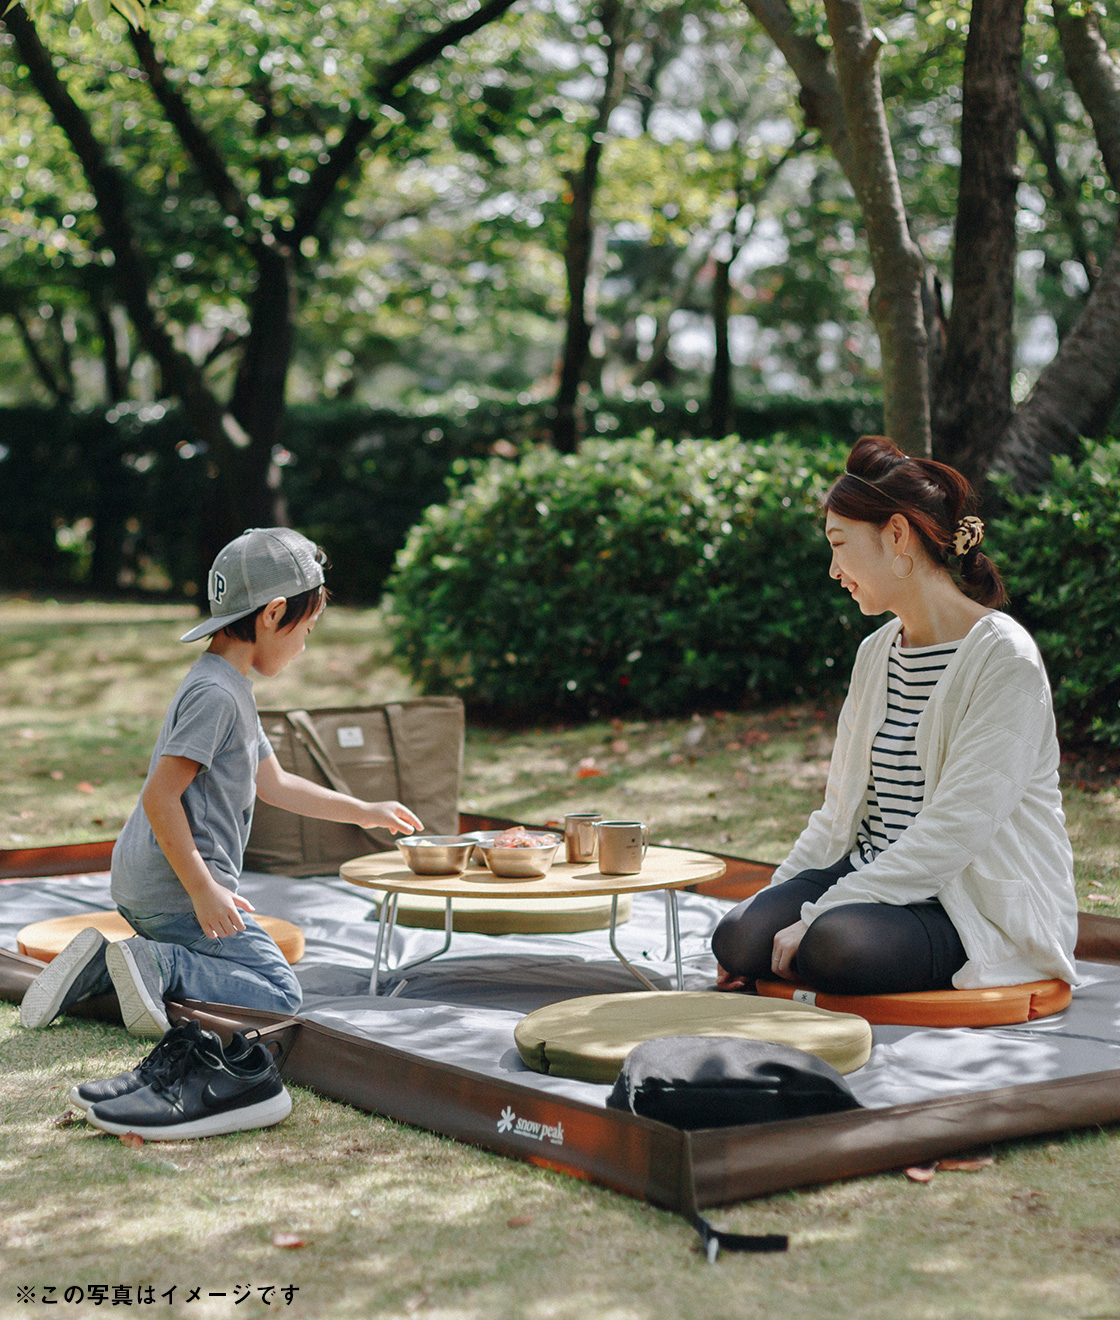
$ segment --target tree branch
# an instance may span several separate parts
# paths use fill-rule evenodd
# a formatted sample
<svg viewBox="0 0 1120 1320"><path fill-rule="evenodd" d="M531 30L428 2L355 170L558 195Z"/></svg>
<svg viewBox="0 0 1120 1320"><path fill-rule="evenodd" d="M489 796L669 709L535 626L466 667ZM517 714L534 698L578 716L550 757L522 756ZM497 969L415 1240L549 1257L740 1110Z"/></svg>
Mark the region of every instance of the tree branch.
<svg viewBox="0 0 1120 1320"><path fill-rule="evenodd" d="M744 4L764 29L785 58L800 84L799 102L805 115L806 126L819 130L850 182L854 165L841 95L828 50L813 37L798 32L788 0L743 0Z"/></svg>
<svg viewBox="0 0 1120 1320"><path fill-rule="evenodd" d="M1052 116L1036 80L1025 66L1022 72L1023 82L1038 113L1041 127L1037 127L1025 111L1022 117L1022 128L1045 171L1058 212L1062 219L1075 256L1085 272L1088 288L1092 289L1100 272L1099 263L1086 241L1081 218L1076 205L1076 191L1069 186L1058 159L1057 140Z"/></svg>
<svg viewBox="0 0 1120 1320"><path fill-rule="evenodd" d="M1099 437L1120 397L1120 356L1115 349L1120 340L1120 239L1118 235L1079 319L1063 339L1057 355L1043 371L1032 392L1011 421L993 461L993 470L1012 473L1021 490L1035 489L1049 478L1053 455L1076 452L1080 436Z"/></svg>
<svg viewBox="0 0 1120 1320"><path fill-rule="evenodd" d="M13 306L9 312L15 322L22 344L36 374L56 403L69 404L73 402L73 395L56 373L37 343L19 306Z"/></svg>
<svg viewBox="0 0 1120 1320"><path fill-rule="evenodd" d="M221 407L191 359L175 346L168 331L155 312L150 301L150 277L128 214L126 182L120 172L110 163L85 114L59 78L52 59L23 8L18 5L8 9L0 18L13 36L35 88L70 142L93 192L106 243L114 257L113 273L116 285L143 346L158 362L167 385L181 400L202 436L219 451L225 447Z"/></svg>
<svg viewBox="0 0 1120 1320"><path fill-rule="evenodd" d="M383 110L392 108L393 96L397 87L419 69L508 11L517 0L488 0L466 18L449 23L424 39L404 55L381 69L374 80L367 98ZM295 247L303 237L313 233L321 215L341 181L354 166L363 145L373 130L374 117L364 108L351 118L341 139L328 154L327 160L317 167L307 185L290 229L289 242ZM386 141L396 128L392 122L377 141Z"/></svg>
<svg viewBox="0 0 1120 1320"><path fill-rule="evenodd" d="M1069 0L1054 0L1054 19L1063 53L1067 74L1090 117L1107 172L1114 188L1120 189L1120 68L1110 54L1091 6L1085 4L1075 14Z"/></svg>
<svg viewBox="0 0 1120 1320"><path fill-rule="evenodd" d="M883 356L884 415L887 432L907 453L928 455L930 451L929 381L926 354L927 340L922 299L924 260L910 234L888 130L876 60L879 41L871 32L860 0L825 0L827 23L832 38L839 93L850 146L851 167L848 173L863 215L875 282L870 304Z"/></svg>
<svg viewBox="0 0 1120 1320"><path fill-rule="evenodd" d="M168 78L166 69L156 50L148 30L129 27L129 37L153 94L206 185L227 214L248 225L251 221L246 201L227 169L216 147L195 119L185 98Z"/></svg>

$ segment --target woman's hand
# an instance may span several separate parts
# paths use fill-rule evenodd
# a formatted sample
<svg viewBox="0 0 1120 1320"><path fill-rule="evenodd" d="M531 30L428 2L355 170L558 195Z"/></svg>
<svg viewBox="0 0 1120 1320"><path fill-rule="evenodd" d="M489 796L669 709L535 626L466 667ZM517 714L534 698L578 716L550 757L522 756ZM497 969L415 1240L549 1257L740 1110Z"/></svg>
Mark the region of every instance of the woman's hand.
<svg viewBox="0 0 1120 1320"><path fill-rule="evenodd" d="M799 921L779 931L773 939L772 970L775 975L787 980L796 980L796 976L790 968L808 928L807 922Z"/></svg>

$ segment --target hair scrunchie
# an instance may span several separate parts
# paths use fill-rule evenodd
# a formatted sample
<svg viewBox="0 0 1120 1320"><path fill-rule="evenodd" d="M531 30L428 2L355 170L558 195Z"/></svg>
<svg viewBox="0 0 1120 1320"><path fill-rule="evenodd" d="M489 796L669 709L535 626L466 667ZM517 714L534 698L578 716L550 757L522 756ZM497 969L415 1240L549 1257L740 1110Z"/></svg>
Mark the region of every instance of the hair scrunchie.
<svg viewBox="0 0 1120 1320"><path fill-rule="evenodd" d="M954 533L953 540L953 552L957 557L962 557L981 543L984 537L984 524L981 519L975 516L970 515L961 519Z"/></svg>

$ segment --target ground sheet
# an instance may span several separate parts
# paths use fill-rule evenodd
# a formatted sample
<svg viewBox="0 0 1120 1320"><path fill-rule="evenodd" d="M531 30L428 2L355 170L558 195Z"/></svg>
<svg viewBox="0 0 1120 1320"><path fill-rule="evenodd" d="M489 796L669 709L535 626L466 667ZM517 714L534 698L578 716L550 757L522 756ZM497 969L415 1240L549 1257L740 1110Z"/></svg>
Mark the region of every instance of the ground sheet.
<svg viewBox="0 0 1120 1320"><path fill-rule="evenodd" d="M298 923L306 938L306 955L295 968L306 995L301 1016L338 1031L489 1077L530 1086L544 1093L602 1106L608 1086L545 1076L525 1068L514 1045L513 1028L522 1015L546 1003L580 995L644 989L611 953L606 930L562 935L455 935L448 954L413 971L397 996L371 998L368 991L377 931L375 895L336 878L299 880L246 873L241 890L262 912ZM1081 962L1073 1003L1065 1012L1027 1024L977 1029L874 1028L875 1045L869 1063L846 1079L861 1103L875 1108L1120 1069L1120 966ZM83 875L0 883L0 947L16 951L18 930L28 923L83 910L112 908L106 875ZM619 947L658 985L670 986L663 894L636 894L632 920L618 928ZM708 989L716 977L709 942L713 927L730 903L691 893L678 895L686 990ZM442 945L442 932L397 928L390 953L394 964L430 953Z"/></svg>

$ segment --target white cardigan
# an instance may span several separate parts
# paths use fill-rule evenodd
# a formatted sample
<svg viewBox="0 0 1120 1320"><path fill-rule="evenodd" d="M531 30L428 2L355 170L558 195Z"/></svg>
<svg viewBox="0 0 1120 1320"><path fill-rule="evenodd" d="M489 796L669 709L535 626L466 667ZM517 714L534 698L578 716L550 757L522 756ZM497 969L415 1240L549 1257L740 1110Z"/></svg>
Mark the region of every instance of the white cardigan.
<svg viewBox="0 0 1120 1320"><path fill-rule="evenodd" d="M931 694L916 730L916 752L926 780L922 809L904 834L868 865L841 878L818 902L803 905L802 918L808 923L830 908L859 901L902 905L936 896L960 935L968 959L952 979L957 988L992 987L1052 978L1075 982L1073 951L1078 932L1072 861L1058 781L1059 752L1049 686L1041 657L1030 635L1007 615L996 611L980 619L962 641ZM861 643L840 717L823 806L815 813L771 882L780 883L805 870L830 866L849 855L865 812L872 741L886 713L888 655L902 624L895 618Z"/></svg>

